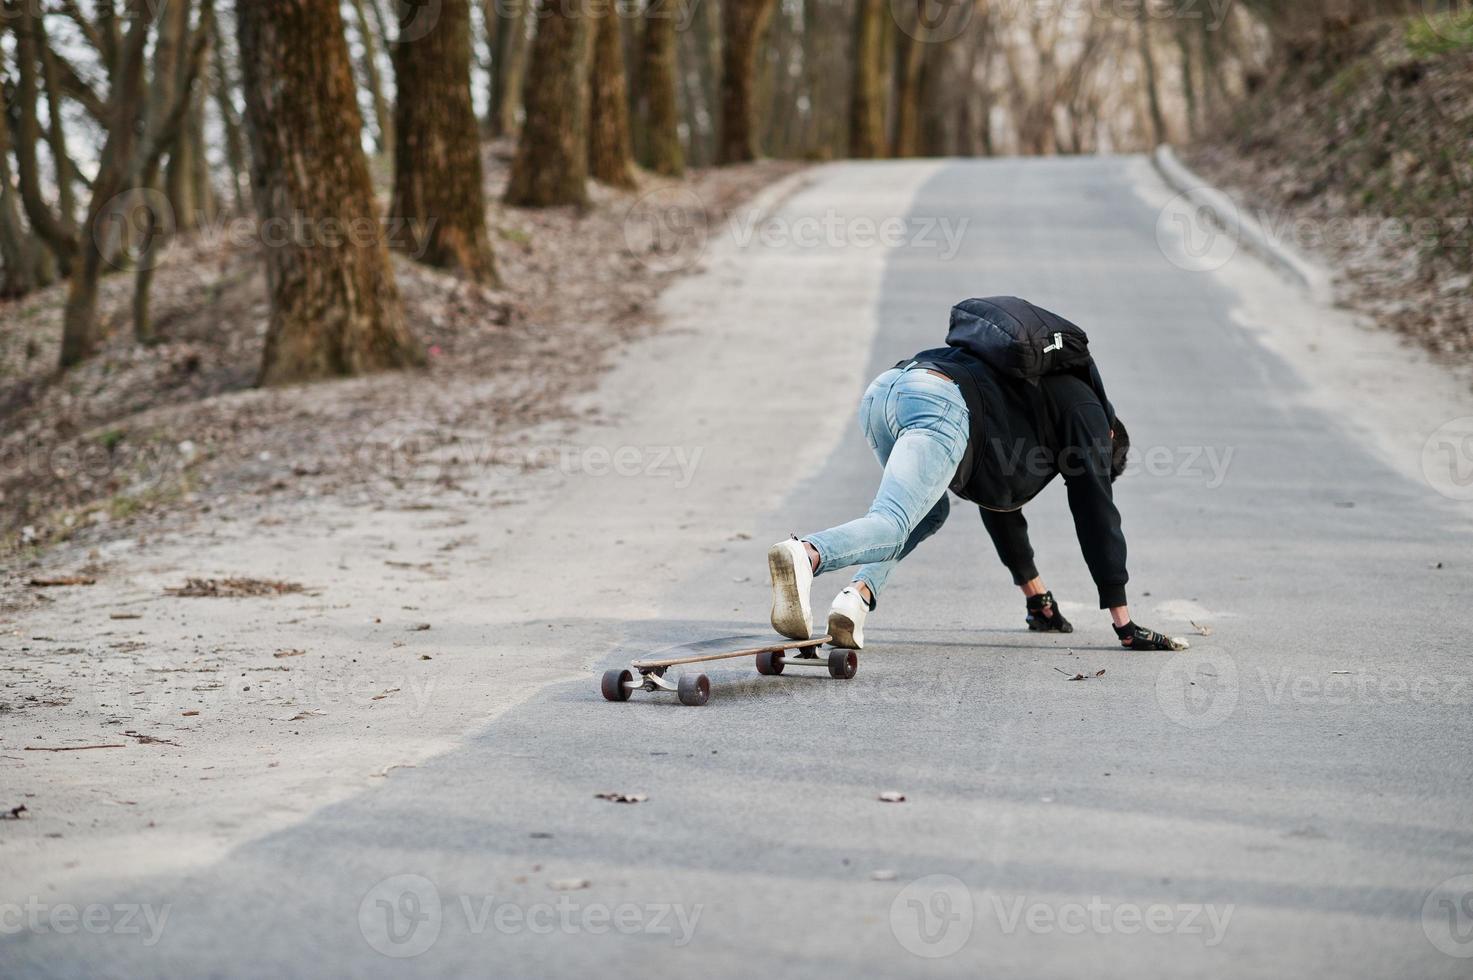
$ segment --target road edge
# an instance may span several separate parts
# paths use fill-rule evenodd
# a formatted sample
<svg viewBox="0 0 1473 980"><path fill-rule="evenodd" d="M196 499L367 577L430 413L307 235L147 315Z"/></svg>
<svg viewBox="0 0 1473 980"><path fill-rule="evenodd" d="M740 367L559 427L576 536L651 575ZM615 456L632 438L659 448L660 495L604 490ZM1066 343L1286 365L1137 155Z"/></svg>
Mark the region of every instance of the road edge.
<svg viewBox="0 0 1473 980"><path fill-rule="evenodd" d="M1264 229L1264 222L1251 217L1252 211L1241 206L1229 194L1213 185L1182 162L1170 144L1160 144L1150 156L1153 166L1169 187L1208 211L1214 221L1243 246L1303 288L1315 302L1328 306L1336 305L1333 274L1329 269L1295 249L1277 240ZM1246 210L1250 215L1249 220L1243 217Z"/></svg>

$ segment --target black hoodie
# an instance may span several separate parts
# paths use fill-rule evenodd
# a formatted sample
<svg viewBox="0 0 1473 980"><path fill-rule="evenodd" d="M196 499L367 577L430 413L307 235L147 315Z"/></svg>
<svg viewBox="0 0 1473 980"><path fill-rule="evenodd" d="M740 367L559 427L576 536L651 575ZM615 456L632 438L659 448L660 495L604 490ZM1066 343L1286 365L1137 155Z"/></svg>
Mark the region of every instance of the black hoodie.
<svg viewBox="0 0 1473 980"><path fill-rule="evenodd" d="M1111 488L1111 431L1114 415L1096 367L1049 375L1034 383L1004 376L964 349L947 347L923 351L896 366L922 366L941 372L956 382L967 404L970 418L969 445L949 488L958 496L979 505L1002 559L1020 584L1037 576L1021 514L1005 520L989 519L987 512L1009 514L1019 511L1060 473L1064 475L1078 539L1099 591L1101 609L1125 604L1127 550Z"/></svg>

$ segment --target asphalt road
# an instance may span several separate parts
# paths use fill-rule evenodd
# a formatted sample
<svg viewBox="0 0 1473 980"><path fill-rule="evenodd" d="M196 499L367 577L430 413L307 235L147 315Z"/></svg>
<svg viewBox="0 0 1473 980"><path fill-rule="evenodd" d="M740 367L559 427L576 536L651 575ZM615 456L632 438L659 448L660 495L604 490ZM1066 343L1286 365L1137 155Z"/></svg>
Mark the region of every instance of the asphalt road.
<svg viewBox="0 0 1473 980"><path fill-rule="evenodd" d="M1473 877L1473 794L1470 532L1440 495L1380 462L1347 425L1308 406L1301 377L1231 317L1240 300L1220 277L1180 267L1158 241L1158 213L1134 189L1144 165L1136 159L965 162L944 166L919 192L886 268L869 376L943 337L948 304L967 295L1023 294L1089 329L1109 389L1143 456L1117 489L1131 551L1131 596L1137 621L1177 634L1208 626L1187 655L1127 655L1117 648L1080 558L1060 486L1028 508L1042 571L1078 627L1071 637L1033 637L1023 627L1023 606L968 505L897 572L870 625L857 677L759 677L741 660L711 665L712 701L699 710L645 694L619 706L598 697L597 670L677 643L766 629L765 547L772 540L838 523L865 508L879 472L854 424L826 460L792 460L809 471L780 509L670 594L659 618L626 623L612 650L593 637L588 678L550 687L447 754L186 877L121 882L109 893L43 898L98 906L98 931L0 927L0 974L7 976L717 976L1470 977L1473 964ZM841 214L838 232L816 243L783 242L798 276L807 256L862 245L854 214ZM824 363L787 365L775 350L773 369L861 393L868 376L827 377ZM823 212L822 181L779 212L785 220ZM954 254L927 219L967 220ZM827 576L815 587L818 612L844 582ZM600 791L648 794L636 805L595 799ZM138 932L119 928L131 908Z"/></svg>

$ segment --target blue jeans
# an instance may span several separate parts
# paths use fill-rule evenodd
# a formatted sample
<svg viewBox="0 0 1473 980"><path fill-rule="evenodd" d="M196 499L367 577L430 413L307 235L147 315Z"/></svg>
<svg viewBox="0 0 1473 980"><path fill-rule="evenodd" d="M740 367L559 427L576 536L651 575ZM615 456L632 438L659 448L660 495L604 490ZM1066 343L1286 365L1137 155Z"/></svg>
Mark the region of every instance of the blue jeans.
<svg viewBox="0 0 1473 980"><path fill-rule="evenodd" d="M895 565L940 528L949 514L948 487L963 457L969 438L969 411L957 385L922 369L891 369L875 379L862 398L858 417L868 442L885 471L869 512L863 517L804 538L820 553L819 573L862 564L854 580L864 582L877 599Z"/></svg>

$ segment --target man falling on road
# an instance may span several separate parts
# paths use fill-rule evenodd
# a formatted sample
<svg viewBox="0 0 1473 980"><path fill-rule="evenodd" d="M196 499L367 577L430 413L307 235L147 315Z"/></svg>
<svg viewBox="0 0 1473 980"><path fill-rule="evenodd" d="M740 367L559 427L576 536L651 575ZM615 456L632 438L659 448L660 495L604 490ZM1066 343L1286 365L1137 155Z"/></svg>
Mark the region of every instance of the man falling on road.
<svg viewBox="0 0 1473 980"><path fill-rule="evenodd" d="M868 442L885 470L869 513L840 526L773 545L767 553L773 588L772 626L782 635L800 640L811 637L810 587L816 574L858 565L853 581L834 599L826 628L837 647L862 648L863 627L896 564L941 527L950 512L947 490L976 504L999 555L1025 596L1029 630L1066 633L1073 631L1039 576L1021 508L1062 473L1081 549L1123 647L1134 650L1182 650L1188 644L1134 624L1126 604L1126 544L1112 496L1112 481L1123 470L1128 438L1106 396L1083 330L1061 317L1014 296L967 300L953 308L947 346L920 352L874 379L862 399L858 416Z"/></svg>

